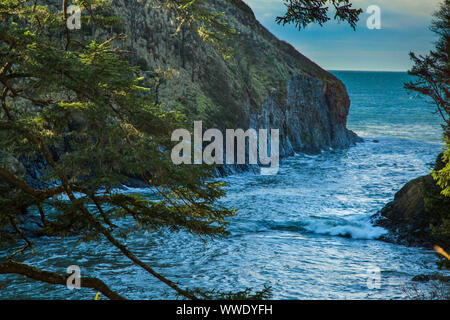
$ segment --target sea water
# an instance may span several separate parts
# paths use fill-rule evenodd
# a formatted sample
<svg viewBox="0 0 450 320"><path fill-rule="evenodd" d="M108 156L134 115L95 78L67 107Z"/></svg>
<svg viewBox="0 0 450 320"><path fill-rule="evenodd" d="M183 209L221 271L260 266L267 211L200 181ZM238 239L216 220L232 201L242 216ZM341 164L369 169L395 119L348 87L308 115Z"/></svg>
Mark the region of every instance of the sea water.
<svg viewBox="0 0 450 320"><path fill-rule="evenodd" d="M218 239L204 239L182 232L170 233L166 231L132 235L126 243L135 254L161 274L185 288L201 288L206 290L235 291L247 288L261 289L270 285L274 299L404 299L412 297L409 290L414 275L436 273L436 254L430 250L387 243L376 240L387 231L371 225L369 218L393 198L396 192L409 180L428 173L442 147L440 119L426 100L403 89L403 83L412 79L405 73L361 72L332 72L346 84L352 103L347 126L366 140L347 150L325 150L317 155L299 154L283 160L278 175L264 176L249 173L226 177L228 195L219 202L227 207L239 209L237 216L230 219L229 236ZM171 289L132 263L105 241L80 243L70 237L64 240L45 238L36 240L36 254L26 254L22 259L40 268L64 273L69 265L79 265L83 276L97 276L125 297L133 299L173 299L177 297ZM95 293L88 290L70 290L62 286L52 286L13 275L0 277L0 298L55 299L93 299ZM432 283L424 283L421 288L425 293L433 289ZM147 194L149 190L128 190Z"/></svg>

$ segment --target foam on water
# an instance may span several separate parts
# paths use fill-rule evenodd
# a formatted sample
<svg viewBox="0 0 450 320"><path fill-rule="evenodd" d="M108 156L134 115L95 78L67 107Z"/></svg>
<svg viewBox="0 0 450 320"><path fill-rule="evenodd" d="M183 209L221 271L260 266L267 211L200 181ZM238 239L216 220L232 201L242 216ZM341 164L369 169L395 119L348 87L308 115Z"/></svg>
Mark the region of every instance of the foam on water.
<svg viewBox="0 0 450 320"><path fill-rule="evenodd" d="M369 215L357 215L344 218L328 217L312 216L296 221L264 221L259 221L264 227L258 226L258 221L253 221L253 228L262 232L266 230L270 230L296 232L300 234L306 234L310 233L314 234L335 236L354 239L357 240L375 240L388 233L386 229L380 227L376 227L371 223Z"/></svg>
<svg viewBox="0 0 450 320"><path fill-rule="evenodd" d="M330 221L323 219L314 220L307 223L304 228L307 230L315 233L336 236L348 237L354 239L366 240L373 239L378 239L388 231L383 228L373 226L367 217L359 218L361 217L355 217L352 219L343 219L338 221L334 220Z"/></svg>

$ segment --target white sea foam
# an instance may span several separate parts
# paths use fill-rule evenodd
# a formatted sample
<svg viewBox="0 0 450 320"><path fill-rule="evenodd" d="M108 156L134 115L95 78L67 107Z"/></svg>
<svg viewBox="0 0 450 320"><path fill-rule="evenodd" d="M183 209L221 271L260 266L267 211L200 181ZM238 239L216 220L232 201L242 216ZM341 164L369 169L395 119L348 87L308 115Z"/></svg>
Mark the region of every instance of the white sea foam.
<svg viewBox="0 0 450 320"><path fill-rule="evenodd" d="M303 228L308 231L319 234L347 237L354 239L362 239L366 240L373 239L377 239L388 232L388 231L383 228L373 226L365 215L363 218L354 218L334 220L328 219L315 219L307 222Z"/></svg>

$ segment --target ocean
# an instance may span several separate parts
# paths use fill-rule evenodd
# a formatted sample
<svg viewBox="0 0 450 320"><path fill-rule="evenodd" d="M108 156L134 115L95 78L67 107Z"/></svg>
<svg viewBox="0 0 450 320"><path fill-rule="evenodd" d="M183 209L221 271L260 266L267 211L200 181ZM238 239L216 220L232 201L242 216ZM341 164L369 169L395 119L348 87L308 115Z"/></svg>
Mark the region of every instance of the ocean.
<svg viewBox="0 0 450 320"><path fill-rule="evenodd" d="M204 241L198 237L184 232L170 233L164 231L134 235L126 242L132 251L156 270L182 287L193 288L197 287L207 290L234 291L247 288L262 289L265 285L272 288L273 299L411 299L411 279L416 275L436 272L437 257L433 251L383 242L376 239L386 230L371 225L369 218L393 198L396 192L409 180L428 173L442 147L440 119L426 100L403 89L403 83L411 78L405 73L331 71L346 84L352 103L348 120L348 127L366 140L347 150L325 150L317 155L298 154L283 160L277 176L262 176L248 173L226 177L228 194L220 202L230 208L239 208L238 215L230 220L228 237ZM42 239L36 241L36 254L26 254L26 261L44 269L64 272L69 265L80 265L83 276L96 276L126 297L134 299L173 299L178 298L171 289L131 263L106 242L78 243L76 239L68 238L64 240ZM0 276L0 299L38 299L93 299L94 293L86 290L70 290L24 279L19 276ZM420 285L425 293L433 289L430 282ZM148 191L130 189L129 192L145 193Z"/></svg>

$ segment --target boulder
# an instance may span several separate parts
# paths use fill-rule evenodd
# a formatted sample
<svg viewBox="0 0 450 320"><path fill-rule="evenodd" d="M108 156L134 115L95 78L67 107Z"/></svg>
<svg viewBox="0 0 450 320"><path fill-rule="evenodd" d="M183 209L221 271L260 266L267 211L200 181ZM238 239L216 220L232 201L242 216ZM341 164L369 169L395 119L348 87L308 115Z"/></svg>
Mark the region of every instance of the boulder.
<svg viewBox="0 0 450 320"><path fill-rule="evenodd" d="M440 238L433 234L432 230L432 226L438 226L441 222L442 215L450 216L450 199L444 197L440 195L441 189L439 188L431 175L421 177L417 178L407 183L395 196L394 201L389 203L378 213L372 217L374 224L385 228L391 232L381 238L382 240L412 246L423 246L431 249L435 245L439 245L445 247L449 246L448 239Z"/></svg>

